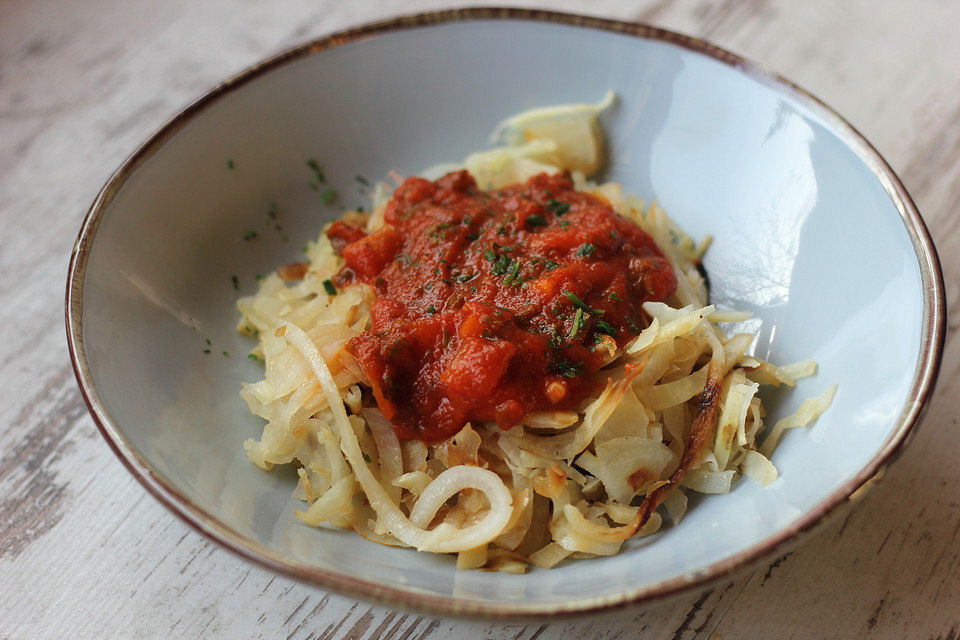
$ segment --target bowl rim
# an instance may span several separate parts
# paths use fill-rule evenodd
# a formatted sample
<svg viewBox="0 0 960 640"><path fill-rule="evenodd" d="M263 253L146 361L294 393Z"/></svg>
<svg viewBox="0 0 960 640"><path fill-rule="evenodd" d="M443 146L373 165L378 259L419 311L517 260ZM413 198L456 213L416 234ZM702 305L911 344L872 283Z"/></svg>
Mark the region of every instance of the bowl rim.
<svg viewBox="0 0 960 640"><path fill-rule="evenodd" d="M472 618L543 620L567 615L593 613L651 601L704 588L787 547L841 506L860 497L896 458L915 433L934 389L945 340L946 308L942 271L933 241L912 199L888 163L860 132L819 99L785 78L741 57L698 38L644 24L553 11L502 7L474 7L404 15L350 28L301 44L254 64L211 89L167 121L123 162L98 193L85 217L70 257L65 299L65 319L68 349L80 392L97 427L117 457L145 489L188 525L237 555L273 571L322 588L385 605L413 609L432 614ZM589 595L561 602L534 604L523 601L497 603L452 596L438 596L386 586L287 559L261 544L241 535L188 499L134 447L103 405L88 363L82 332L83 292L88 258L101 218L125 182L161 146L203 110L230 92L289 62L384 33L460 22L488 20L530 21L598 30L667 43L714 59L795 100L825 122L871 170L897 208L918 260L923 288L923 321L920 351L912 383L894 431L872 459L860 471L789 526L742 551L687 574L603 597Z"/></svg>

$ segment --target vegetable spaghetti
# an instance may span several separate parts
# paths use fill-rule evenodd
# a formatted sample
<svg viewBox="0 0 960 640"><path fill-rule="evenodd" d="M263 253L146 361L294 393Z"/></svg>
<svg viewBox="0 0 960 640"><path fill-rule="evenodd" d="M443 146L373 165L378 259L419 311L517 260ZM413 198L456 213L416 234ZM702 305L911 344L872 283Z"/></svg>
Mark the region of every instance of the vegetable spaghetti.
<svg viewBox="0 0 960 640"><path fill-rule="evenodd" d="M768 485L778 474L769 457L784 429L808 424L829 407L835 387L802 404L797 414L778 421L765 438L760 385L788 385L816 371L812 360L778 367L750 356L751 334L724 335L716 323L743 318L710 307L699 265L707 244L697 246L657 207L623 195L618 185L587 182L602 162L603 142L596 119L609 100L599 105L566 105L528 111L504 122L497 134L508 145L469 156L463 164L427 170L438 179L408 178L388 198L382 186L373 213L349 212L308 247L308 262L285 266L263 280L256 295L240 299L240 332L260 338L253 353L266 362L266 378L241 390L252 412L267 421L260 440L244 444L250 460L266 470L277 464L298 464L297 496L309 505L295 514L308 524L350 528L371 541L438 553L457 553L457 567L523 572L531 565L547 569L569 557L617 554L626 540L656 533L664 515L678 523L686 508L686 491L726 493L738 474Z"/></svg>

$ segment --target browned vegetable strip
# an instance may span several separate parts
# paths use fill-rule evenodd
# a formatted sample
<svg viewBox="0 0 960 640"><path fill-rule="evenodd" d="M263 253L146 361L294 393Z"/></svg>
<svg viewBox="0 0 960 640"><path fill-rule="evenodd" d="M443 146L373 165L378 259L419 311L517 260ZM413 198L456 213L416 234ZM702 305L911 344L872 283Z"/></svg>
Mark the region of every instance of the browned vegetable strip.
<svg viewBox="0 0 960 640"><path fill-rule="evenodd" d="M722 365L715 358L709 365L707 379L704 390L700 395L698 412L683 450L678 468L671 475L667 483L657 488L646 496L631 526L636 530L640 529L670 492L680 484L707 442L713 438L720 411L720 398L723 379Z"/></svg>

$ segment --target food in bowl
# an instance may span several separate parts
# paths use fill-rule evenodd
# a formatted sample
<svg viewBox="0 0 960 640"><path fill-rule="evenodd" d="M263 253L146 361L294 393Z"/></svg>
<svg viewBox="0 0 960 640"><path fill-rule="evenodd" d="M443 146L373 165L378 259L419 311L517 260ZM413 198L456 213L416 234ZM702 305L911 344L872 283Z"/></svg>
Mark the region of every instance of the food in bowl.
<svg viewBox="0 0 960 640"><path fill-rule="evenodd" d="M350 528L373 542L457 555L457 567L523 572L531 565L548 569L567 558L616 554L627 539L651 535L661 527L660 505L675 524L686 510L685 489L706 493L726 493L738 474L768 485L778 474L769 457L785 429L808 424L830 406L835 386L802 404L796 414L778 421L765 437L760 385L789 385L816 372L812 360L778 367L749 355L753 334L725 335L717 323L744 319L742 314L718 312L709 303L700 261L708 243L695 244L655 203L645 207L615 184L589 182L603 160L603 140L596 116L613 101L610 96L599 105L565 105L527 111L503 122L496 136L507 145L470 155L461 165L437 167L401 182L390 197L383 186L371 212L351 211L333 223L307 248L307 261L284 266L263 280L256 295L240 299L240 331L260 340L252 354L266 362L266 378L241 391L252 412L268 421L259 440L246 442L247 456L264 470L278 464L299 464L296 496L309 504L296 515L309 524Z"/></svg>

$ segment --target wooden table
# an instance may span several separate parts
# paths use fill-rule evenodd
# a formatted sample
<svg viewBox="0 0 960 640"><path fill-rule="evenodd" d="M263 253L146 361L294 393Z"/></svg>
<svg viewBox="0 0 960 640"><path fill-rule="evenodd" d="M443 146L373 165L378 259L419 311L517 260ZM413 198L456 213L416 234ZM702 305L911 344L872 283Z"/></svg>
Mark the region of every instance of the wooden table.
<svg viewBox="0 0 960 640"><path fill-rule="evenodd" d="M167 118L221 79L271 53L348 25L405 12L458 4L425 0L388 2L172 0L162 2L3 0L0 11L0 371L0 638L229 637L356 639L535 638L960 638L960 472L956 431L960 406L959 357L952 321L939 386L922 429L901 459L855 508L774 564L665 604L588 619L541 625L469 623L393 611L322 592L250 565L194 533L162 507L126 472L96 431L76 388L66 353L62 314L67 259L83 215L99 187L128 153ZM871 139L902 177L930 227L943 261L949 303L956 301L960 268L960 3L942 0L809 2L791 0L596 2L543 0L534 5L642 21L702 37L778 70L833 105Z"/></svg>

